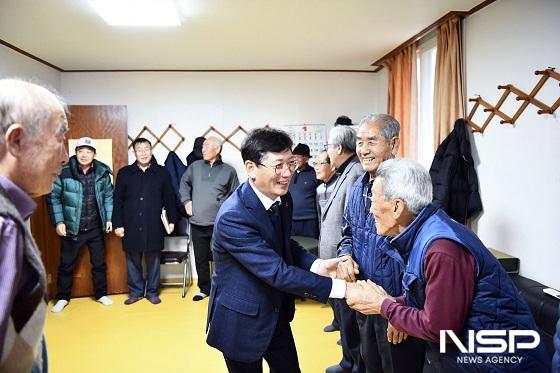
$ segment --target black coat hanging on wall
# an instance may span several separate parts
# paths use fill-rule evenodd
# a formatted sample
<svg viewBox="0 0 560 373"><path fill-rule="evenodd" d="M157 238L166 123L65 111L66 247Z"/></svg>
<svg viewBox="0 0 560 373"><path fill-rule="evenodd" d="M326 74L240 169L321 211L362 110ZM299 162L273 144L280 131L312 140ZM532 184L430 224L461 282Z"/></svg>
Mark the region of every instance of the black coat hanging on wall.
<svg viewBox="0 0 560 373"><path fill-rule="evenodd" d="M454 129L440 145L437 150L430 169L433 187L433 202L444 210L453 219L463 224L470 218L482 210L482 204L479 192L478 179L474 166L469 140L467 134L467 127L463 119L458 119L454 125Z"/></svg>

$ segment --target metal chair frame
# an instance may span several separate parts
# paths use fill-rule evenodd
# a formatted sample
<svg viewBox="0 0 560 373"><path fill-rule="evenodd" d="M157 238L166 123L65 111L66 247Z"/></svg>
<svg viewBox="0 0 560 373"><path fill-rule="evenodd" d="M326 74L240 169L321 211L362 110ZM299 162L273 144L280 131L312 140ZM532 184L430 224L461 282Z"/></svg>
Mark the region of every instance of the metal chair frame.
<svg viewBox="0 0 560 373"><path fill-rule="evenodd" d="M161 256L161 265L178 264L183 264L183 277L181 282L160 282L160 286L182 286L182 298L185 298L187 287L190 287L193 283L193 277L191 260L190 256L192 239L191 241L191 229L190 222L188 222L187 235L187 246L186 251L162 251Z"/></svg>

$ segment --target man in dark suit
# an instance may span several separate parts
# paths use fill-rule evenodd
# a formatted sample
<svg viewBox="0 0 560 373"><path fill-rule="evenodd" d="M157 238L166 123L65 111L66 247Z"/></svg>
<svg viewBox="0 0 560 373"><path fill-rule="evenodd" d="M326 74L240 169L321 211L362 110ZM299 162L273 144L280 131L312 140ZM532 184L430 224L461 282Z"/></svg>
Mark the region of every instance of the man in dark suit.
<svg viewBox="0 0 560 373"><path fill-rule="evenodd" d="M311 298L325 303L329 297L342 298L355 290L357 285L326 277L332 275L339 259L321 260L306 251L290 238L292 215L292 200L288 192L290 180L296 167L291 151L292 141L286 133L277 129L262 128L251 131L243 142L241 152L249 179L224 202L218 213L213 234L213 251L215 266L209 303L207 343L223 352L229 372L262 372L263 357L274 372L300 372L296 348L290 326L295 311L294 296Z"/></svg>

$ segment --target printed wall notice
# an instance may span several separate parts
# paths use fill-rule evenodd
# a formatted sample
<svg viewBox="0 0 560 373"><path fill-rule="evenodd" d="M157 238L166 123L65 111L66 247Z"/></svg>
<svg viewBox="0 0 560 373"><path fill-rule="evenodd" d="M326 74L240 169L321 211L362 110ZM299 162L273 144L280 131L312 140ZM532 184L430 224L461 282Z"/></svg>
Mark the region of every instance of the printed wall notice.
<svg viewBox="0 0 560 373"><path fill-rule="evenodd" d="M326 126L325 124L306 124L304 125L290 125L284 126L281 128L290 135L295 147L298 143L302 143L308 145L310 149L311 157L314 158L318 153L322 152L327 141Z"/></svg>

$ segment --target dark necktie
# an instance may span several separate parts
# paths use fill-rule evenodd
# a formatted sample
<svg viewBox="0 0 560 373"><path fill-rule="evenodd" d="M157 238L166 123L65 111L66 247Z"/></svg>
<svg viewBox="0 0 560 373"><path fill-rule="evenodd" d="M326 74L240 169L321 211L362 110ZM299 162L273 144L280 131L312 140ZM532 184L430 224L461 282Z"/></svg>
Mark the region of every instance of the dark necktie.
<svg viewBox="0 0 560 373"><path fill-rule="evenodd" d="M267 210L271 220L275 234L276 239L277 243L280 247L283 247L283 230L280 211L281 205L279 201L277 201Z"/></svg>
<svg viewBox="0 0 560 373"><path fill-rule="evenodd" d="M273 218L278 219L280 215L280 201L277 201L272 204L272 205L268 210L269 213Z"/></svg>

